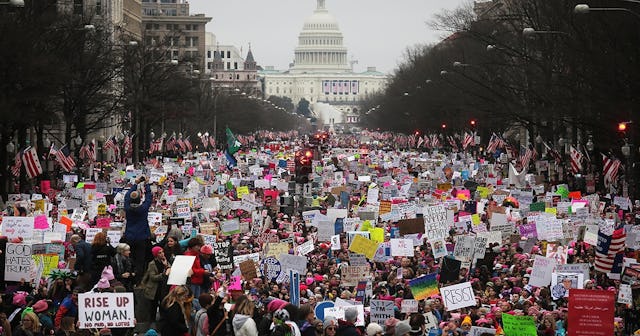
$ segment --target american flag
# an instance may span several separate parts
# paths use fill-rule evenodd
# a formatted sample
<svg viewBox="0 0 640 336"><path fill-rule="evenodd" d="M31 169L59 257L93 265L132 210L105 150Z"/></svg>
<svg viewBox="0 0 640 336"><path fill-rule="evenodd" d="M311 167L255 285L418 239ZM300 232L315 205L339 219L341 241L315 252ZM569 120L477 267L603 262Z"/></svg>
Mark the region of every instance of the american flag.
<svg viewBox="0 0 640 336"><path fill-rule="evenodd" d="M439 148L441 146L440 141L438 135L435 135L435 134L431 136L431 144L432 148Z"/></svg>
<svg viewBox="0 0 640 336"><path fill-rule="evenodd" d="M422 147L420 146L424 143L424 139L422 137L418 137L417 145L416 146L417 148Z"/></svg>
<svg viewBox="0 0 640 336"><path fill-rule="evenodd" d="M498 148L502 148L506 146L506 143L503 138L493 133L489 141L487 148L487 152L491 153L495 152Z"/></svg>
<svg viewBox="0 0 640 336"><path fill-rule="evenodd" d="M608 273L620 273L621 269L617 265L622 263L625 247L626 233L622 227L613 232L610 236L599 231L598 238L598 244L596 248L595 267L596 271Z"/></svg>
<svg viewBox="0 0 640 336"><path fill-rule="evenodd" d="M150 154L156 152L160 152L162 151L163 143L163 139L161 138L151 142L149 152Z"/></svg>
<svg viewBox="0 0 640 336"><path fill-rule="evenodd" d="M179 149L179 151L184 152L186 151L186 146L183 139L180 137L177 141L177 146Z"/></svg>
<svg viewBox="0 0 640 336"><path fill-rule="evenodd" d="M11 173L16 177L18 177L20 175L20 171L22 166L22 151L18 150L16 154L14 164L11 168Z"/></svg>
<svg viewBox="0 0 640 336"><path fill-rule="evenodd" d="M69 146L65 145L64 146L55 152L56 160L65 171L69 172L74 168L76 164L72 157L70 156L70 152L68 147Z"/></svg>
<svg viewBox="0 0 640 336"><path fill-rule="evenodd" d="M522 147L521 149L520 162L523 168L528 168L530 162L533 157L533 151L530 146L526 148Z"/></svg>
<svg viewBox="0 0 640 336"><path fill-rule="evenodd" d="M295 171L295 161L293 160L288 160L287 163L287 170L291 172Z"/></svg>
<svg viewBox="0 0 640 336"><path fill-rule="evenodd" d="M448 136L447 139L450 145L454 151L458 151L458 146L453 136Z"/></svg>
<svg viewBox="0 0 640 336"><path fill-rule="evenodd" d="M202 135L201 134L200 138L203 145L204 149L207 149L209 145L209 137L206 133Z"/></svg>
<svg viewBox="0 0 640 336"><path fill-rule="evenodd" d="M175 149L176 141L175 136L172 135L166 143L166 149L169 151L174 151Z"/></svg>
<svg viewBox="0 0 640 336"><path fill-rule="evenodd" d="M579 173L582 169L582 165L581 160L582 162L583 155L580 151L572 146L570 146L570 153L571 167L574 174Z"/></svg>
<svg viewBox="0 0 640 336"><path fill-rule="evenodd" d="M611 184L615 184L617 178L618 170L621 164L620 160L610 158L603 154L602 153L603 163L603 170L604 182L606 186L610 186Z"/></svg>
<svg viewBox="0 0 640 336"><path fill-rule="evenodd" d="M211 147L215 149L216 146L215 139L214 137L209 137L209 140Z"/></svg>
<svg viewBox="0 0 640 336"><path fill-rule="evenodd" d="M80 158L87 159L91 161L96 161L95 138L94 140L93 140L89 143L81 147L80 152Z"/></svg>
<svg viewBox="0 0 640 336"><path fill-rule="evenodd" d="M424 147L427 148L431 145L430 142L430 136L426 135L423 137L424 143Z"/></svg>
<svg viewBox="0 0 640 336"><path fill-rule="evenodd" d="M26 171L29 178L34 178L43 173L43 171L39 161L38 155L36 149L33 147L28 147L24 152L22 156L22 160Z"/></svg>
<svg viewBox="0 0 640 336"><path fill-rule="evenodd" d="M464 150L465 148L465 151L467 147L471 145L472 146L474 146L475 145L474 140L474 135L469 133L465 132L462 144Z"/></svg>
<svg viewBox="0 0 640 336"><path fill-rule="evenodd" d="M191 152L192 150L192 146L189 139L190 137L189 135L186 139L185 137L184 144L185 146L188 151Z"/></svg>
<svg viewBox="0 0 640 336"><path fill-rule="evenodd" d="M131 137L128 135L126 135L123 142L123 157L126 158L130 157L132 155L133 149L132 139L134 135L131 136Z"/></svg>
<svg viewBox="0 0 640 336"><path fill-rule="evenodd" d="M121 157L120 156L120 149L117 143L117 140L115 136L111 136L105 143L103 146L103 149L108 150L108 149L112 149L113 150L116 157L117 158Z"/></svg>
<svg viewBox="0 0 640 336"><path fill-rule="evenodd" d="M553 157L556 162L557 163L563 162L562 161L562 157L559 152L553 149L545 142L543 142L543 144L551 156Z"/></svg>

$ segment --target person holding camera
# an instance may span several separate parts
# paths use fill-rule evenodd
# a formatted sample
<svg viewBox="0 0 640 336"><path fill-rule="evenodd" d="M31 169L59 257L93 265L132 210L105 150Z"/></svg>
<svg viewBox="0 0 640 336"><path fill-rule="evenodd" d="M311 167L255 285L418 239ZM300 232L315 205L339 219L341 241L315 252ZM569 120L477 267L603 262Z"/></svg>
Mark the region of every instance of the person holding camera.
<svg viewBox="0 0 640 336"><path fill-rule="evenodd" d="M131 249L131 257L134 263L134 268L136 272L133 282L134 286L138 284L145 272L147 264L147 255L150 250L151 244L150 240L151 234L148 222L148 215L153 196L152 196L150 184L145 184L146 180L145 176L141 176L136 179L134 184L125 195L124 202L124 206L126 217L124 239ZM144 201L141 200L143 196L141 192L142 187L141 184L144 185Z"/></svg>

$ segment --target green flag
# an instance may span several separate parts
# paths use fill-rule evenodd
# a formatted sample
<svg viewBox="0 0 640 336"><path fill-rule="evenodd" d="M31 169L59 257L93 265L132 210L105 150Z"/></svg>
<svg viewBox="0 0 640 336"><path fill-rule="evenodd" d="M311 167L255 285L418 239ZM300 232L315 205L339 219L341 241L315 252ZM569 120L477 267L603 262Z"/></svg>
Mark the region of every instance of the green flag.
<svg viewBox="0 0 640 336"><path fill-rule="evenodd" d="M241 143L240 143L230 129L227 126L226 131L227 141L228 151L231 155L235 154L240 148Z"/></svg>

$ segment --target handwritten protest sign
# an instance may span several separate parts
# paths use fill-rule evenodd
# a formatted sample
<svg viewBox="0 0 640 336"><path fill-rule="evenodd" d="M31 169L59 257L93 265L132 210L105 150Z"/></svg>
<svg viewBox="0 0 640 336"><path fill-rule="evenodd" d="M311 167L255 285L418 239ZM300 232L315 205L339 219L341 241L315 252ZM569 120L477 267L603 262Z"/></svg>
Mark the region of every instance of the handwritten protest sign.
<svg viewBox="0 0 640 336"><path fill-rule="evenodd" d="M423 209L423 213L425 229L425 233L427 237L427 239L431 240L440 238L444 238L448 235L447 212L446 207L439 205L435 206L428 206Z"/></svg>
<svg viewBox="0 0 640 336"><path fill-rule="evenodd" d="M502 317L503 324L505 335L522 336L536 336L537 334L536 326L535 321L533 316L518 316L507 314L503 314Z"/></svg>
<svg viewBox="0 0 640 336"><path fill-rule="evenodd" d="M231 241L225 241L223 242L215 242L214 249L214 255L217 262L221 269L233 269L233 265L231 247Z"/></svg>
<svg viewBox="0 0 640 336"><path fill-rule="evenodd" d="M416 218L412 219L403 219L398 222L399 231L401 236L408 234L417 233L425 233L425 223L424 218Z"/></svg>
<svg viewBox="0 0 640 336"><path fill-rule="evenodd" d="M491 335L495 335L496 333L496 329L482 327L472 326L467 336L481 336L487 334Z"/></svg>
<svg viewBox="0 0 640 336"><path fill-rule="evenodd" d="M135 326L134 303L134 297L133 293L129 293L88 292L78 294L78 311L79 309L78 321L80 329L121 328L132 328Z"/></svg>
<svg viewBox="0 0 640 336"><path fill-rule="evenodd" d="M551 282L552 272L556 265L555 259L543 257L539 255L534 255L534 261L533 268L529 282L530 285L537 287L549 286Z"/></svg>
<svg viewBox="0 0 640 336"><path fill-rule="evenodd" d="M440 288L440 292L443 299L443 302L447 309L449 311L466 307L471 306L475 306L476 304L475 296L470 282L467 282L459 284Z"/></svg>
<svg viewBox="0 0 640 336"><path fill-rule="evenodd" d="M407 256L411 257L414 256L413 243L411 239L390 239L391 247L391 256Z"/></svg>
<svg viewBox="0 0 640 336"><path fill-rule="evenodd" d="M31 276L30 276L33 263L32 256L32 249L30 244L19 244L7 243L5 254L5 281L22 281L20 279L31 280Z"/></svg>
<svg viewBox="0 0 640 336"><path fill-rule="evenodd" d="M401 301L401 312L404 313L414 313L418 312L418 300L410 299L405 299Z"/></svg>
<svg viewBox="0 0 640 336"><path fill-rule="evenodd" d="M10 240L16 238L21 237L25 239L29 239L33 236L34 224L34 217L18 217L6 216L2 218L2 235L6 236Z"/></svg>
<svg viewBox="0 0 640 336"><path fill-rule="evenodd" d="M471 261L472 256L474 252L475 236L457 236L456 243L454 249L454 257L458 260L463 262L467 262Z"/></svg>
<svg viewBox="0 0 640 336"><path fill-rule="evenodd" d="M372 323L377 323L383 325L386 320L394 316L394 305L393 301L383 300L371 300L370 305L370 319Z"/></svg>
<svg viewBox="0 0 640 336"><path fill-rule="evenodd" d="M353 252L365 255L368 259L372 260L378 248L379 243L366 238L360 235L356 235L353 239L350 246L349 245L349 250Z"/></svg>
<svg viewBox="0 0 640 336"><path fill-rule="evenodd" d="M369 273L369 266L342 266L342 283L346 286L357 286L358 282L366 280Z"/></svg>

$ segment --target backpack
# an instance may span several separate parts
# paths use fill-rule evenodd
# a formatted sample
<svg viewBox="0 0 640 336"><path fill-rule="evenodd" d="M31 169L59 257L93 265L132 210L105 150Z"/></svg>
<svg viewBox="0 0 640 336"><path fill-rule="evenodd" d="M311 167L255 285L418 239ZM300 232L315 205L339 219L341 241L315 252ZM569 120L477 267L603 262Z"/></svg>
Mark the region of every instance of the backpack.
<svg viewBox="0 0 640 336"><path fill-rule="evenodd" d="M196 312L196 313L194 317L195 328L194 329L194 335L198 335L197 334L198 331L202 334L204 335L208 335L208 316L206 310L202 309L201 309ZM202 324L202 328L198 330L200 323L201 319L204 319Z"/></svg>

